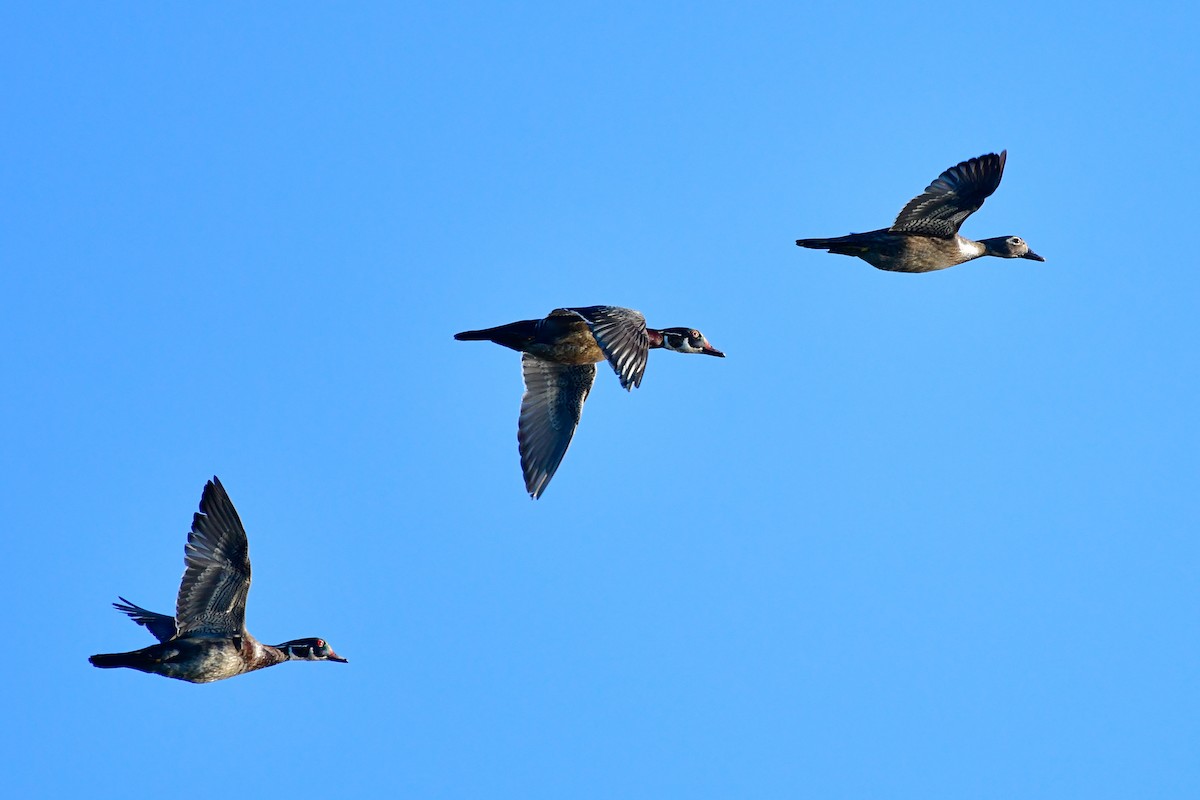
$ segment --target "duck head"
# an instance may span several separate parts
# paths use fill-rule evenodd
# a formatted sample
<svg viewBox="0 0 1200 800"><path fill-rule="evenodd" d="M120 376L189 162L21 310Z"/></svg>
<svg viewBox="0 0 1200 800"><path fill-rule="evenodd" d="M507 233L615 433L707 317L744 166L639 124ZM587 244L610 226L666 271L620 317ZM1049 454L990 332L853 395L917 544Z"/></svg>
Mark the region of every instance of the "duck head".
<svg viewBox="0 0 1200 800"><path fill-rule="evenodd" d="M316 638L303 638L282 643L275 647L287 654L289 660L316 661L333 661L347 664L349 660L336 654L324 639Z"/></svg>
<svg viewBox="0 0 1200 800"><path fill-rule="evenodd" d="M683 327L673 327L662 329L648 329L651 348L663 348L683 353L693 353L709 355L724 358L724 353L713 347L702 333L695 329Z"/></svg>
<svg viewBox="0 0 1200 800"><path fill-rule="evenodd" d="M1046 260L1031 250L1024 240L1016 236L1008 236L979 240L985 247L988 255L1006 258L1022 258L1042 262Z"/></svg>

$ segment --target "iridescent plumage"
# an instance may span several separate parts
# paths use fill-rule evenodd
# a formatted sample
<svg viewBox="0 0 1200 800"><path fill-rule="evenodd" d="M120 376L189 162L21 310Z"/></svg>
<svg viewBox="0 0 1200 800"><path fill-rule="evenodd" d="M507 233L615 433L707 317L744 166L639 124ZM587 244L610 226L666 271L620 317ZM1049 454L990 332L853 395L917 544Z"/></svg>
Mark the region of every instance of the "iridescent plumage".
<svg viewBox="0 0 1200 800"><path fill-rule="evenodd" d="M195 683L216 681L291 660L347 662L319 638L297 639L274 646L259 642L245 630L245 608L251 577L247 538L238 514L218 478L207 482L185 546L185 570L178 593L175 618L147 610L122 598L114 606L158 638L160 643L132 652L94 655L88 660L95 666L103 668L125 667Z"/></svg>
<svg viewBox="0 0 1200 800"><path fill-rule="evenodd" d="M595 363L607 360L627 391L641 384L650 349L659 348L724 357L698 330L683 328L649 329L641 312L613 306L555 309L545 319L520 321L492 328L455 334L457 340L487 340L521 352L525 387L518 426L518 442L526 488L534 499L541 496L568 449L596 375Z"/></svg>

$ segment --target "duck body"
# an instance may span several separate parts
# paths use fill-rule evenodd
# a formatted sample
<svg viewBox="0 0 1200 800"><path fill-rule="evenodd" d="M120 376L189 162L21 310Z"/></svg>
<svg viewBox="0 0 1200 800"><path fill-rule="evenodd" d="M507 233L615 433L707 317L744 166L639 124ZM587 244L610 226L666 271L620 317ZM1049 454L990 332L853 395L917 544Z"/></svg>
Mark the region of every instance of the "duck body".
<svg viewBox="0 0 1200 800"><path fill-rule="evenodd" d="M859 257L879 269L898 272L929 272L943 269L985 256L1045 261L1017 236L997 237L975 241L959 235L958 231L965 219L977 210L999 185L1006 161L1006 150L998 154L991 153L962 162L946 170L919 195L906 204L890 228L832 238L797 239L796 246L825 250L835 254Z"/></svg>
<svg viewBox="0 0 1200 800"><path fill-rule="evenodd" d="M826 250L831 253L858 257L880 270L902 272L925 272L947 268L981 257L987 253L985 245L955 234L953 238L894 232L888 228L827 239L814 239L796 240L799 246Z"/></svg>
<svg viewBox="0 0 1200 800"><path fill-rule="evenodd" d="M608 361L626 390L640 386L650 349L659 348L724 357L699 331L687 328L650 329L642 313L615 305L556 309L541 320L524 320L491 328L457 333L454 339L468 341L490 341L522 353L522 369L525 386L518 427L518 446L527 491L535 500L543 493L565 455L581 417L583 405L594 383L597 362Z"/></svg>
<svg viewBox="0 0 1200 800"><path fill-rule="evenodd" d="M594 364L605 360L605 356L586 320L574 312L563 314L558 312L567 310L561 308L542 320L524 320L483 330L462 332L454 336L459 340L486 340L557 364L578 365Z"/></svg>
<svg viewBox="0 0 1200 800"><path fill-rule="evenodd" d="M245 630L244 620L250 577L247 538L239 517L220 481L214 477L205 487L185 548L185 571L179 589L175 616L152 612L123 599L113 606L149 631L160 642L135 651L92 655L88 662L99 668L127 668L193 683L210 683L291 660L347 662L321 638L294 639L276 646L262 644Z"/></svg>
<svg viewBox="0 0 1200 800"><path fill-rule="evenodd" d="M124 667L194 683L206 683L229 678L289 660L276 648L261 644L250 635L241 638L189 636L124 653L95 655L89 659L93 665L102 668Z"/></svg>

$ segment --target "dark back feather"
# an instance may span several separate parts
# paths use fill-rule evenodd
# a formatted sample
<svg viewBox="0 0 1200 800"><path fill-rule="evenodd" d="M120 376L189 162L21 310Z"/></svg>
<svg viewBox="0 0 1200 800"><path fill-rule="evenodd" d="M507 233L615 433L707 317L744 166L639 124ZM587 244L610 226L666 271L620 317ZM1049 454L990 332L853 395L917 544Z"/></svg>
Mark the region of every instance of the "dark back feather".
<svg viewBox="0 0 1200 800"><path fill-rule="evenodd" d="M161 642L166 642L176 635L176 623L174 618L169 616L150 611L132 603L123 597L119 597L120 603L113 603L115 609L128 615L134 622L144 627Z"/></svg>

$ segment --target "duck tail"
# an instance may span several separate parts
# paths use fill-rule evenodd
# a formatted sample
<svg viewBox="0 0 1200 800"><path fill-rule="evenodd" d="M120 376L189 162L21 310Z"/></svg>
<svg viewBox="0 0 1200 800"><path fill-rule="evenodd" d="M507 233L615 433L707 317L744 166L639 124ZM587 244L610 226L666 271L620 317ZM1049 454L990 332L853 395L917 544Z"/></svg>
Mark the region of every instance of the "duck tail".
<svg viewBox="0 0 1200 800"><path fill-rule="evenodd" d="M795 241L798 246L816 249L823 249L833 254L861 257L870 250L869 241L864 234L851 234L846 236L830 238L812 239L800 239Z"/></svg>
<svg viewBox="0 0 1200 800"><path fill-rule="evenodd" d="M494 329L484 329L486 330L467 331L454 334L454 339L461 341L474 341L483 340L490 341L494 334Z"/></svg>
<svg viewBox="0 0 1200 800"><path fill-rule="evenodd" d="M814 238L812 239L799 239L795 242L797 246L815 249L828 249L836 244L838 240L832 239Z"/></svg>
<svg viewBox="0 0 1200 800"><path fill-rule="evenodd" d="M466 341L489 341L521 352L536 338L538 320L526 320L486 329L461 332L454 335L455 340Z"/></svg>
<svg viewBox="0 0 1200 800"><path fill-rule="evenodd" d="M138 668L133 657L136 653L117 653L115 654L97 654L89 657L89 661L94 667L105 669L126 667L129 668Z"/></svg>

